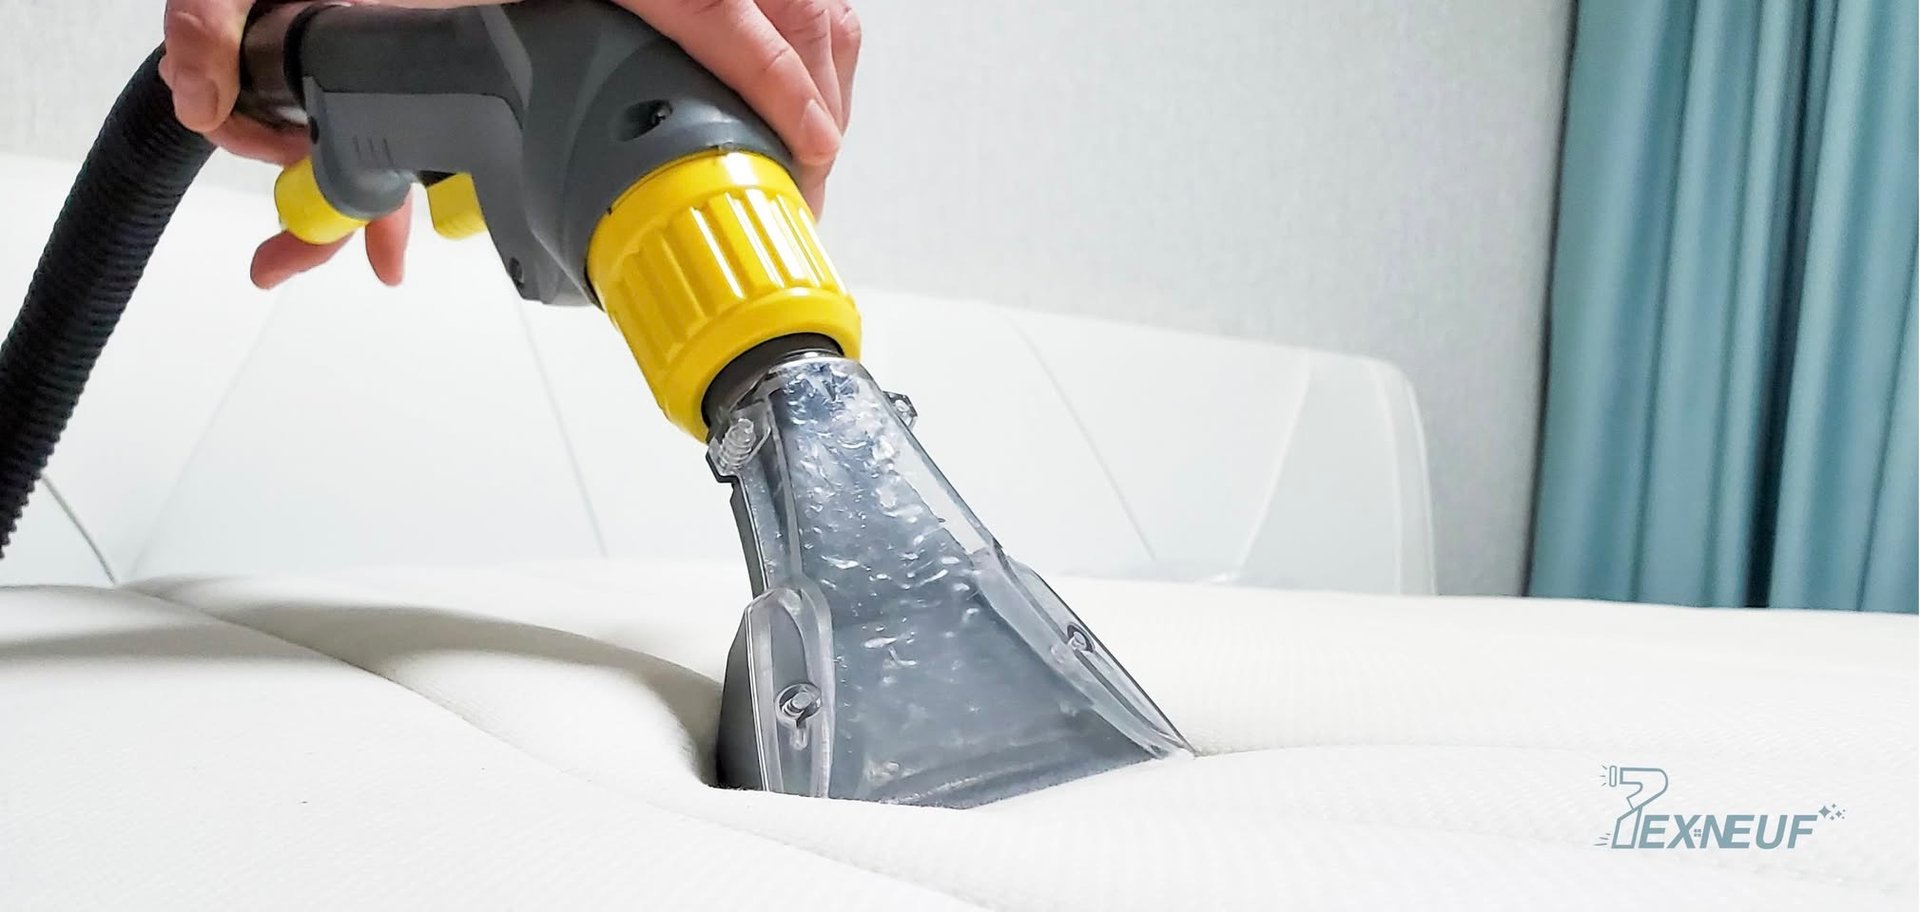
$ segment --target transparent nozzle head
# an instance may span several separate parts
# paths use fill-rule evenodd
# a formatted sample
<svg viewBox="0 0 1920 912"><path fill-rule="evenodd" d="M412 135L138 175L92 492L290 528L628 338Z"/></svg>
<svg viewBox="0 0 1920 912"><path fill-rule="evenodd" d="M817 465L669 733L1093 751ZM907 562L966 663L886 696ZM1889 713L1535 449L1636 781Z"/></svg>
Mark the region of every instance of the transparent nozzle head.
<svg viewBox="0 0 1920 912"><path fill-rule="evenodd" d="M736 635L724 683L718 766L722 784L815 796L956 807L977 805L1145 760L1191 754L1183 738L1094 635L1035 572L1009 559L940 473L911 433L912 403L883 391L856 362L811 355L778 365L713 427L708 457L717 476L733 485L736 517L756 594Z"/></svg>

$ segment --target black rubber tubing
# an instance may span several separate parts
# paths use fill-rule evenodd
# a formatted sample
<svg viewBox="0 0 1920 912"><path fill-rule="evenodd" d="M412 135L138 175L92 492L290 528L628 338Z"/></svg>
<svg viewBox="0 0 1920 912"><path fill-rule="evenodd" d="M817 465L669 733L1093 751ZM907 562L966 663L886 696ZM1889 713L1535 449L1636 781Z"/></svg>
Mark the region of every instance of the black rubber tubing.
<svg viewBox="0 0 1920 912"><path fill-rule="evenodd" d="M170 91L158 75L159 49L139 67L115 102L82 165L37 266L17 318L0 349L0 547L2 555L28 499L76 405L89 376L179 202L214 150L208 140L181 125L175 117Z"/></svg>

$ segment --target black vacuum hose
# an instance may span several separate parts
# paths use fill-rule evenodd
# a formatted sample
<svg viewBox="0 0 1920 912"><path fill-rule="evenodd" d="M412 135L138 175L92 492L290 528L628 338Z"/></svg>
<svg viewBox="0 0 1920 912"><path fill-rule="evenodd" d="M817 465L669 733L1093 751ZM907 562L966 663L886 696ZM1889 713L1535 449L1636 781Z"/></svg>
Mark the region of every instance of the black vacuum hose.
<svg viewBox="0 0 1920 912"><path fill-rule="evenodd" d="M81 168L40 259L16 321L0 348L0 543L3 551L97 360L142 275L150 256L182 197L214 150L206 139L179 124L173 110L171 94L157 72L162 53L157 49L139 68L115 102Z"/></svg>

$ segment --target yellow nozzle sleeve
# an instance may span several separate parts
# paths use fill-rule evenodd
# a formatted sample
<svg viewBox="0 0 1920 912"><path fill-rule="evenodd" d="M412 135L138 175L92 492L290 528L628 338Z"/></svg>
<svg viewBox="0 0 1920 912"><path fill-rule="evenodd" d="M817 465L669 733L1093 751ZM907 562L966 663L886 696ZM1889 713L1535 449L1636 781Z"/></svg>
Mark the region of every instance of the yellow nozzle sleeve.
<svg viewBox="0 0 1920 912"><path fill-rule="evenodd" d="M835 340L848 358L858 358L860 326L857 310L822 249L811 214L785 168L757 154L714 150L663 165L634 185L608 210L588 244L588 276L600 303L622 333L663 411L674 423L702 440L708 432L701 405L710 382L735 358L761 342L792 334L819 334Z"/></svg>
<svg viewBox="0 0 1920 912"><path fill-rule="evenodd" d="M283 170L274 183L274 200L281 225L290 233L309 244L324 245L333 243L347 237L368 223L339 212L325 199L317 183L310 158L304 158L299 162Z"/></svg>

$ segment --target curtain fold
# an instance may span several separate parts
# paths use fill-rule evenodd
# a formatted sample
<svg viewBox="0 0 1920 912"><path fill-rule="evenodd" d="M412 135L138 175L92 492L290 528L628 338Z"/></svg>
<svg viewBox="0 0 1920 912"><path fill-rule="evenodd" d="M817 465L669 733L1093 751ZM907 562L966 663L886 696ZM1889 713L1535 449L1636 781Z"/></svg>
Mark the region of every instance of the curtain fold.
<svg viewBox="0 0 1920 912"><path fill-rule="evenodd" d="M1550 306L1547 390L1530 584L1531 594L1732 606L1758 605L1916 611L1917 522L1914 333L1916 208L1915 9L1910 0L1675 0L1581 4L1576 18Z"/></svg>

